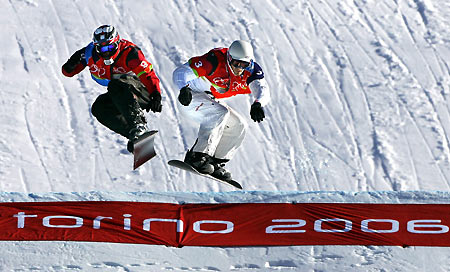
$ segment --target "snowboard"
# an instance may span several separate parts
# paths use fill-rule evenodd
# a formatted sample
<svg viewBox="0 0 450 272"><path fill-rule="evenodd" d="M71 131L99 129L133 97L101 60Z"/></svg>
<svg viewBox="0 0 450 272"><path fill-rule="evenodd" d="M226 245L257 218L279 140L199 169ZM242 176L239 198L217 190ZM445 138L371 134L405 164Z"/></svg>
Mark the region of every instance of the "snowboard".
<svg viewBox="0 0 450 272"><path fill-rule="evenodd" d="M195 174L205 177L224 183L232 186L239 189L242 189L242 187L238 182L233 180L229 181L219 179L208 174L203 174L199 172L194 168L190 165L182 161L176 160L171 160L167 163L170 165Z"/></svg>
<svg viewBox="0 0 450 272"><path fill-rule="evenodd" d="M140 135L139 139L134 143L134 148L133 152L134 156L134 170L155 156L156 156L156 153L154 147L154 140L155 136L158 131L155 130L144 133L141 137Z"/></svg>

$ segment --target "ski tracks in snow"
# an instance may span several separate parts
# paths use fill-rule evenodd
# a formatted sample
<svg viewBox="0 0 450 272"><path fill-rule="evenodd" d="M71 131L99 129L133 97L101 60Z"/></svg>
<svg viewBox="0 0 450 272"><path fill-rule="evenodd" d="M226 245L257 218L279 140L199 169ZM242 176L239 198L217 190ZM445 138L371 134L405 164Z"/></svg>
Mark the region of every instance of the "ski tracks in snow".
<svg viewBox="0 0 450 272"><path fill-rule="evenodd" d="M449 127L448 109L445 109L445 102L439 94L442 77L448 77L448 71L442 70L434 59L442 59L433 48L434 46L428 42L427 36L434 31L427 29L428 21L425 16L425 7L423 3L417 5L417 11L400 6L396 9L399 14L392 15L397 22L397 29L386 27L390 23L379 18L373 20L378 29L379 41L372 44L376 47L375 53L384 60L386 69L384 75L388 82L386 86L389 90L397 94L398 106L404 109L407 114L402 116L404 121L409 118L410 122L415 128L419 137L412 142L406 142L410 151L417 150L417 139L421 139L427 149L428 157L424 157L428 162L427 168L434 168L436 175L431 175L427 178L440 179L443 186L449 188L449 161L450 157L448 133ZM419 12L424 24L415 24L412 31L413 25L408 22L415 11ZM411 166L416 173L424 170L419 162L413 162ZM413 184L403 184L410 188ZM418 156L413 155L409 158L417 158ZM419 182L415 179L416 187ZM402 128L407 127L403 124Z"/></svg>
<svg viewBox="0 0 450 272"><path fill-rule="evenodd" d="M384 17L380 17L381 14L371 14L370 4L353 1L353 4L348 2L342 2L332 7L333 3L322 5L314 4L312 14L321 19L320 24L326 25L330 32L323 40L333 52L341 52L351 66L359 90L355 89L354 92L362 92L365 99L360 102L367 104L368 114L367 120L372 123L372 153L360 141L365 140L351 135L357 142L359 153L372 154L373 165L377 165L376 160L380 163L384 178L391 183L394 190L419 189L421 181L416 179L418 162L406 162L410 156L409 152L415 148L417 144L399 140L402 136L405 118L409 118L427 147L430 155L427 159L433 164L441 164L435 167L438 173L437 178L441 180L444 186L448 188L448 140L445 130L449 127L439 120L439 115L429 93L423 85L420 75L417 71L411 71L402 59L410 61L414 59L412 52L395 52L390 46L396 47L397 40L405 35L403 30L391 33L385 33L383 29L391 29L385 25L380 25L380 18L391 16L390 12L398 10L392 7L386 8ZM364 175L370 179L369 184L376 181L376 177L372 174L370 169L365 166ZM364 58L368 61L365 65L373 69L373 75L368 74L361 65ZM366 165L370 157L364 156L358 165ZM353 45L358 46L363 55L358 59L354 58L358 52ZM337 61L337 67L330 67L331 71L336 70L342 75ZM344 86L348 83L338 78L338 85ZM348 124L352 127L361 128L361 124ZM408 115L404 117L401 108L405 108ZM355 120L353 114L343 112L348 116ZM364 33L370 38L363 39L360 35ZM407 169L411 167L414 174L410 175ZM323 31L318 24L315 31ZM345 94L342 102L349 101ZM424 66L428 67L432 65L425 61ZM410 35L412 29L408 29L406 35ZM411 95L411 91L417 91L416 95ZM371 94L377 89L377 96ZM392 23L392 19L385 22ZM431 73L432 77L439 78ZM421 50L415 49L420 54ZM426 140L431 136L431 140Z"/></svg>

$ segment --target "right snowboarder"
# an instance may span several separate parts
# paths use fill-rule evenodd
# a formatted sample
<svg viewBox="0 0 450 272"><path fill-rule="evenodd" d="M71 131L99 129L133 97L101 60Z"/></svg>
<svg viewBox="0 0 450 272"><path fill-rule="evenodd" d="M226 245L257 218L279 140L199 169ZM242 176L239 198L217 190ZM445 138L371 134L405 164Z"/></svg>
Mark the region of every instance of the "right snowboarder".
<svg viewBox="0 0 450 272"><path fill-rule="evenodd" d="M184 161L201 173L210 175L223 180L232 180L230 172L223 167L232 158L236 150L243 141L247 124L238 113L219 99L227 98L239 94L255 93L255 98L250 110L250 116L256 122L261 122L265 118L264 109L270 99L269 89L261 67L254 60L253 48L249 42L241 40L236 40L227 48L214 48L204 55L190 58L187 63L177 68L173 73L173 81L180 90L178 97L184 113L191 119L200 124L197 140L192 148L187 152Z"/></svg>

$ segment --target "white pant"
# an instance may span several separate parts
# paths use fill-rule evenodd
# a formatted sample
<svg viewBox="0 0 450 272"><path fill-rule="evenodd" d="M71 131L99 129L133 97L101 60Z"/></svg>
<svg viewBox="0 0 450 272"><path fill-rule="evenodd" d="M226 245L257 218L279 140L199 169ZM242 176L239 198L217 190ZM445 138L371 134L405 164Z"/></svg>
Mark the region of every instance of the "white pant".
<svg viewBox="0 0 450 272"><path fill-rule="evenodd" d="M194 121L200 124L200 128L198 134L198 140L192 151L205 153L216 158L231 159L237 149L241 144L244 138L247 125L241 116L227 105L222 102L220 103L211 98L207 93L194 91L192 94L192 102L187 106L180 106L185 114Z"/></svg>

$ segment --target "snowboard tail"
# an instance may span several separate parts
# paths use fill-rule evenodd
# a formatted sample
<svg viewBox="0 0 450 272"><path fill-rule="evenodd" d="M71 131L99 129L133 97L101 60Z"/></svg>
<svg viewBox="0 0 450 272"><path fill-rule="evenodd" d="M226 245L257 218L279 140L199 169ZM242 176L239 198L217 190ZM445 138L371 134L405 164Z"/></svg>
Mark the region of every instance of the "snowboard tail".
<svg viewBox="0 0 450 272"><path fill-rule="evenodd" d="M232 180L228 181L219 179L208 174L203 174L199 172L194 168L190 165L182 161L176 160L171 160L167 163L170 165L192 173L218 181L232 186L239 189L243 189L242 188L241 184L236 181Z"/></svg>
<svg viewBox="0 0 450 272"><path fill-rule="evenodd" d="M133 152L134 156L134 170L152 158L156 156L156 153L154 147L154 140L155 136L158 131L155 130L144 133L134 144L134 148Z"/></svg>

